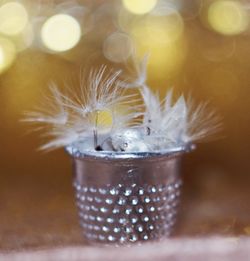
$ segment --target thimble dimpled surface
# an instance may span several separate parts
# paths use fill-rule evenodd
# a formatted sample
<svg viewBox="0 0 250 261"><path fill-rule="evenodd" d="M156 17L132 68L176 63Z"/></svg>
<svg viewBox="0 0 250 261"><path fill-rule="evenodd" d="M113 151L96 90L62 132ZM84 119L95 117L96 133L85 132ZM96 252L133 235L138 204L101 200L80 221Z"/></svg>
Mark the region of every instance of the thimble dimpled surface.
<svg viewBox="0 0 250 261"><path fill-rule="evenodd" d="M168 184L144 184L128 183L124 184L120 183L115 185L109 184L102 186L90 187L79 184L76 179L74 185L76 192L76 196L77 204L79 209L80 223L83 229L84 236L91 243L110 243L121 244L152 240L157 240L170 234L175 223L180 193L181 180L179 178Z"/></svg>

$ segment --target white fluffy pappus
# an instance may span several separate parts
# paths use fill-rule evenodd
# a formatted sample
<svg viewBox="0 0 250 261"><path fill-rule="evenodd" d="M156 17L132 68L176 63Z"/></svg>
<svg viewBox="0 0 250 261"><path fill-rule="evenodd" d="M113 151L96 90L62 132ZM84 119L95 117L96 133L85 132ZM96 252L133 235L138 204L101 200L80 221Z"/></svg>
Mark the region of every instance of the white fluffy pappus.
<svg viewBox="0 0 250 261"><path fill-rule="evenodd" d="M222 123L220 118L215 110L211 109L208 103L201 103L197 105L194 102L190 97L187 100L182 94L173 104L173 90L168 91L164 99L161 101L158 93L154 94L146 84L147 76L147 67L148 55L143 58L143 59L140 65L135 64L135 79L131 82L127 84L126 82L121 85L124 88L137 88L141 94L145 108L142 125L144 129L144 142L148 147L150 151L164 150L165 149L177 146L186 145L191 143L207 141L217 136L215 136L222 128Z"/></svg>
<svg viewBox="0 0 250 261"><path fill-rule="evenodd" d="M97 151L102 150L120 152L153 152L160 151L180 146L186 146L193 143L207 140L214 136L221 128L221 122L215 111L210 109L207 103L203 103L196 105L191 98L187 99L182 95L174 102L173 99L172 90L168 91L164 99L161 100L158 93L155 94L146 84L147 75L146 70L147 56L140 66L135 66L136 70L136 79L129 83L120 80L121 71L110 71L104 66L92 71L86 77L86 74L81 74L80 85L79 89L68 88L68 95L58 89L55 84L50 87L51 97L45 97L44 102L35 112L26 113L25 121L41 124L46 128L42 135L52 137L51 141L41 147L42 149L47 150L68 146L76 147L80 152L89 151ZM138 93L133 94L127 93L127 89L138 89L141 95L141 99L138 99Z"/></svg>
<svg viewBox="0 0 250 261"><path fill-rule="evenodd" d="M160 101L158 95L153 93L144 86L141 90L145 105L145 110L143 124L146 132L145 138L154 150L160 150L171 147L185 145L191 143L205 141L214 137L214 135L218 133L222 127L221 120L217 115L215 111L210 109L207 103L201 103L196 106L191 99L185 99L183 95L180 96L175 103L172 103L172 89L168 92L163 102Z"/></svg>
<svg viewBox="0 0 250 261"><path fill-rule="evenodd" d="M138 99L136 94L126 94L125 89L120 87L117 82L120 71L113 72L108 70L106 66L102 66L98 69L92 70L88 76L81 74L80 85L79 90L68 88L67 91L71 95L67 95L60 91L54 83L50 88L51 96L44 97L43 103L33 112L26 112L24 121L37 124L41 124L44 129L43 136L53 137L51 141L41 147L44 150L49 150L69 145L82 140L87 140L89 150L102 150L102 144L113 134L121 130L137 124L137 119L141 114L140 110L141 106L137 105Z"/></svg>

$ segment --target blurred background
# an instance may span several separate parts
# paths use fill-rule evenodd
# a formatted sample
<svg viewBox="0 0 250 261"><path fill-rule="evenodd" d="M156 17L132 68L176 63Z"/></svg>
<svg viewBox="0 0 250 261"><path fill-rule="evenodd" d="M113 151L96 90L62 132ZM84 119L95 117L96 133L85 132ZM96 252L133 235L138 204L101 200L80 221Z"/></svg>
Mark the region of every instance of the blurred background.
<svg viewBox="0 0 250 261"><path fill-rule="evenodd" d="M198 146L197 150L184 158L183 165L184 193L178 227L174 236L196 236L216 234L231 236L250 235L250 207L249 202L250 166L249 162L250 142L250 2L245 0L115 0L58 1L0 0L0 204L0 249L15 249L64 244L82 244L82 239L78 223L71 180L71 161L62 149L45 154L36 149L45 141L36 133L32 132L32 127L20 122L24 112L35 108L44 93L48 92L48 86L52 81L63 87L67 83L76 85L82 68L87 70L105 63L114 68L121 68L129 74L132 70L131 61L136 57L139 61L146 53L150 54L148 65L148 82L152 89L158 90L162 96L169 88L174 87L175 93L192 94L197 101L209 101L211 106L222 116L224 127L222 139Z"/></svg>

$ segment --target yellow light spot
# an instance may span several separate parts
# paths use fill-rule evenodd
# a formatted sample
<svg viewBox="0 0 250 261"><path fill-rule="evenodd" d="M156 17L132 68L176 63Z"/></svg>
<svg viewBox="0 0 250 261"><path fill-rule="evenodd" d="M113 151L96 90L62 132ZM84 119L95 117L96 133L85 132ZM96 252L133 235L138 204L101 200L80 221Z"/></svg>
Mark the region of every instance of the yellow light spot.
<svg viewBox="0 0 250 261"><path fill-rule="evenodd" d="M91 116L93 122L96 126L99 132L110 130L112 128L113 120L113 116L111 111L107 110L100 110L93 112Z"/></svg>
<svg viewBox="0 0 250 261"><path fill-rule="evenodd" d="M16 50L14 44L9 40L5 38L1 37L0 38L0 73L1 73L10 67L14 61L16 56Z"/></svg>
<svg viewBox="0 0 250 261"><path fill-rule="evenodd" d="M182 19L179 13L178 12L174 12L170 14L165 16L155 16L149 17L146 21L146 26L147 34L148 38L155 42L163 43L174 42L183 32L184 28L184 24Z"/></svg>
<svg viewBox="0 0 250 261"><path fill-rule="evenodd" d="M81 29L80 25L77 20L73 17L69 15L63 14L59 14L51 17L45 22L42 28L41 33L41 37L44 44L47 48L53 51L60 52L66 51L72 49L80 41L81 35Z"/></svg>
<svg viewBox="0 0 250 261"><path fill-rule="evenodd" d="M33 24L28 24L21 34L20 34L16 36L11 37L11 39L15 44L17 51L17 52L21 52L26 49L30 47L33 43L34 39L34 31L32 25Z"/></svg>
<svg viewBox="0 0 250 261"><path fill-rule="evenodd" d="M241 3L237 1L227 0L220 0L222 1L217 1L212 3L209 8L208 11L208 22L213 29L217 32L226 35L234 35L239 34L246 30L248 28L249 20L247 13L247 12Z"/></svg>
<svg viewBox="0 0 250 261"><path fill-rule="evenodd" d="M11 36L16 35L22 32L26 26L28 22L28 14L26 10L23 5L17 2L9 2L7 3L6 3L0 7L0 33Z"/></svg>
<svg viewBox="0 0 250 261"><path fill-rule="evenodd" d="M134 24L132 28L132 33L136 46L138 56L142 56L146 53L150 53L149 63L148 61L149 77L156 79L165 79L170 78L176 74L180 67L183 63L186 56L186 41L183 33L184 31L184 25L181 16L176 12L166 16L152 16L147 19L146 22Z"/></svg>
<svg viewBox="0 0 250 261"><path fill-rule="evenodd" d="M131 38L126 34L117 32L112 34L104 41L103 48L103 50L104 56L108 59L113 62L117 62L117 63L126 61L132 53L133 51L133 44Z"/></svg>
<svg viewBox="0 0 250 261"><path fill-rule="evenodd" d="M149 12L156 6L157 2L157 0L123 0L123 4L126 9L132 13L137 14L145 14Z"/></svg>

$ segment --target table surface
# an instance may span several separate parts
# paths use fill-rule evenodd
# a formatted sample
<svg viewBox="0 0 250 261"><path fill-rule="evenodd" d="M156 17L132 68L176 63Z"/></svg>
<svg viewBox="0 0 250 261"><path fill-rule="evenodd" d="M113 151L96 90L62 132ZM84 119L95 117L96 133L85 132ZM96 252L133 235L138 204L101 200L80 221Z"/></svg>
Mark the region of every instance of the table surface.
<svg viewBox="0 0 250 261"><path fill-rule="evenodd" d="M198 261L202 260L207 261L217 261L225 260L229 261L248 260L250 259L250 254L249 250L250 244L250 239L244 237L237 239L217 237L213 237L209 238L206 238L167 239L163 241L155 243L148 243L141 246L134 246L129 248L125 247L118 248L108 247L105 248L73 246L63 247L57 247L48 249L23 251L8 253L0 253L0 260L7 261L21 261L25 260L40 261L89 261L97 261L101 260L110 261L118 260L125 261L134 260L139 261L152 260L167 261L165 260L186 261Z"/></svg>

